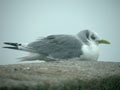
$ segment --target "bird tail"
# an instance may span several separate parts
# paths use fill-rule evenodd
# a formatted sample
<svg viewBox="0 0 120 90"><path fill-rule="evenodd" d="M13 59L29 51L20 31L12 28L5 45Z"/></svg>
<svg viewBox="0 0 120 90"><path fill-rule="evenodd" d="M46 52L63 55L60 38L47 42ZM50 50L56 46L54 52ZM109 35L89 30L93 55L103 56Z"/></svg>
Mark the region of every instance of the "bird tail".
<svg viewBox="0 0 120 90"><path fill-rule="evenodd" d="M17 50L27 51L27 50L26 46L28 45L24 45L20 43L14 43L8 42L4 42L5 45L9 45L2 48L4 48Z"/></svg>

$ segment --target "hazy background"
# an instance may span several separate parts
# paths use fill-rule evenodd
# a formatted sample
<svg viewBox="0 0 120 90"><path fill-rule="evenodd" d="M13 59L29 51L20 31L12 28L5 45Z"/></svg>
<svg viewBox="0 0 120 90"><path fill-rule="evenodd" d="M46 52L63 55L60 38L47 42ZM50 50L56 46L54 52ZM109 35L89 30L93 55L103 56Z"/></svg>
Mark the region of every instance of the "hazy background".
<svg viewBox="0 0 120 90"><path fill-rule="evenodd" d="M2 46L3 48L3 42L6 41L23 43L30 42L38 38L38 37L45 36L52 34L75 34L82 30L87 29L95 31L100 34L101 37L111 42L111 45L101 45L100 48L100 54L99 61L120 61L120 47L119 49L120 43L120 0L0 0L0 60L0 64L9 64L18 63L18 57L25 56L27 53L19 51L12 50L6 49L1 48Z"/></svg>

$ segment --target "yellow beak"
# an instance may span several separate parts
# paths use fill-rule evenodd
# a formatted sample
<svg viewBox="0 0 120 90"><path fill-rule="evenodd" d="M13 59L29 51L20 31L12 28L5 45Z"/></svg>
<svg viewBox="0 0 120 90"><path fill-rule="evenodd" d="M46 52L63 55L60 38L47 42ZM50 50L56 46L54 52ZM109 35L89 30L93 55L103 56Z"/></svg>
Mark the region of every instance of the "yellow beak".
<svg viewBox="0 0 120 90"><path fill-rule="evenodd" d="M101 45L102 43L105 44L110 44L110 42L106 40L100 40L98 41Z"/></svg>

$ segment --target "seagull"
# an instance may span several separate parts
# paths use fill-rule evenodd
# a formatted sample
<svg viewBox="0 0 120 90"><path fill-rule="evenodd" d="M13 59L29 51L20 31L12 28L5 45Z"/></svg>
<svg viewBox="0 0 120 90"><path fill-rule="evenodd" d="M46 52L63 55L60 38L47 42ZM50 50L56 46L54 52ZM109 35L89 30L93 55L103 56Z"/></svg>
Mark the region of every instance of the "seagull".
<svg viewBox="0 0 120 90"><path fill-rule="evenodd" d="M97 33L89 30L83 30L81 31L75 35L68 35L64 34L52 35L46 36L48 37L41 38L37 40L27 44L15 43L8 42L4 42L4 44L9 45L2 48L5 48L17 50L26 51L30 53L29 55L21 58L20 57L21 61L41 60L48 61L71 60L74 59L80 60L95 61L99 60L98 59L99 55L99 44L110 44L110 42L106 40L100 38Z"/></svg>

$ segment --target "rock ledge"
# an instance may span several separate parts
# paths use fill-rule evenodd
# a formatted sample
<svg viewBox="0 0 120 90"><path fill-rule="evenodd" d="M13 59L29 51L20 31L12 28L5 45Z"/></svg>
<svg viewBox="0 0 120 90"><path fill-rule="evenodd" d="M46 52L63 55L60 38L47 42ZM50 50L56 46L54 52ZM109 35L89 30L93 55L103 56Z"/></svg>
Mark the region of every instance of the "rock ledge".
<svg viewBox="0 0 120 90"><path fill-rule="evenodd" d="M0 68L0 90L120 90L120 62L99 62L81 61L63 61L57 62L53 61L55 62L34 63L28 64L23 64L5 65L1 65Z"/></svg>

